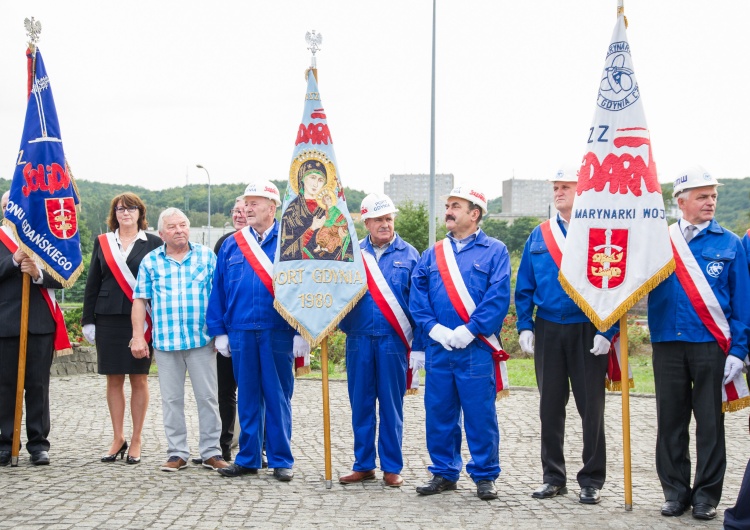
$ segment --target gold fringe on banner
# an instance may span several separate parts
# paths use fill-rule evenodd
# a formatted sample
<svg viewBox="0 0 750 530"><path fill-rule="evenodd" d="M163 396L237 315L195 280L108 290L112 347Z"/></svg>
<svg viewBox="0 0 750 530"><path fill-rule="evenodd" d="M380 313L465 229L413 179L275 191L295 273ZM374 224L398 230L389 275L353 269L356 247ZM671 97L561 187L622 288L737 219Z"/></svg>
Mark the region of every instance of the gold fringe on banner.
<svg viewBox="0 0 750 530"><path fill-rule="evenodd" d="M306 340L310 343L311 350L316 347L328 336L333 333L339 323L354 307L367 291L367 287L365 284L361 289L317 337L313 337L309 331L299 323L297 319L280 303L278 299L274 299L274 307L282 317L292 327Z"/></svg>
<svg viewBox="0 0 750 530"><path fill-rule="evenodd" d="M625 313L642 298L675 271L675 262L672 257L656 274L646 281L615 309L606 319L602 320L581 294L570 284L561 271L558 276L558 280L562 288L584 313L597 328L600 332L605 332L611 328L620 318Z"/></svg>
<svg viewBox="0 0 750 530"><path fill-rule="evenodd" d="M605 388L610 391L622 391L622 386L621 381L612 381L608 379L605 379ZM634 389L635 387L633 378L630 378L629 381L629 385L628 385L630 389Z"/></svg>
<svg viewBox="0 0 750 530"><path fill-rule="evenodd" d="M62 284L63 288L68 288L72 287L84 269L83 260L81 263L72 274L69 280L66 280L61 276L50 266L43 260L39 259L37 265L42 267L49 275ZM3 224L12 230L19 247L25 253L30 256L37 256L37 254L30 248L23 243L17 232L16 226L8 220L3 220Z"/></svg>
<svg viewBox="0 0 750 530"><path fill-rule="evenodd" d="M409 388L411 389L407 389L406 394L408 396L417 395L419 392L418 388Z"/></svg>
<svg viewBox="0 0 750 530"><path fill-rule="evenodd" d="M308 374L312 372L310 366L303 366L295 369L295 377L300 377Z"/></svg>
<svg viewBox="0 0 750 530"><path fill-rule="evenodd" d="M496 393L496 401L499 401L504 398L509 397L510 393L510 389L504 389Z"/></svg>
<svg viewBox="0 0 750 530"><path fill-rule="evenodd" d="M722 413L729 412L736 412L748 407L750 407L750 396L748 396L729 402L724 402L722 405Z"/></svg>

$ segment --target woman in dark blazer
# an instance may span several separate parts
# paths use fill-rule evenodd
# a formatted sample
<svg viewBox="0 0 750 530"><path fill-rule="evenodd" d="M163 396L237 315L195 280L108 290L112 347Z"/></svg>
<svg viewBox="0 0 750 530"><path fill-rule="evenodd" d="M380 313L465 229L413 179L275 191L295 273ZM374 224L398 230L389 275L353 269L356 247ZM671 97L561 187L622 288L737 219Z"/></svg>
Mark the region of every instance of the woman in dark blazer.
<svg viewBox="0 0 750 530"><path fill-rule="evenodd" d="M162 245L160 237L143 232L148 226L146 218L146 206L138 196L132 193L124 193L113 198L107 222L111 232L99 236L95 241L85 291L82 321L84 336L97 346L98 373L107 376L107 401L112 422L114 437L108 453L101 458L102 462L114 462L118 456L122 459L128 447L124 432L124 418L126 403L124 388L125 374L129 375L131 390L130 408L133 428L127 460L128 465L140 463L142 441L141 436L149 401L148 379L151 358L136 359L132 356L129 346L132 335L131 313L132 307L132 287L128 289L128 284L136 277L141 260L152 250Z"/></svg>

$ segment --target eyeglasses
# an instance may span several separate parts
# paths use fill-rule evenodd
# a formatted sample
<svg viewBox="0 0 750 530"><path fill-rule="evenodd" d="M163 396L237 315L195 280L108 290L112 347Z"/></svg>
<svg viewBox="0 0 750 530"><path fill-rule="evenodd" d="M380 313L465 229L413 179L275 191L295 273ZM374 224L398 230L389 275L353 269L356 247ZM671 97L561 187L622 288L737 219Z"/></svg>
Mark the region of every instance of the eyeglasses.
<svg viewBox="0 0 750 530"><path fill-rule="evenodd" d="M117 213L122 213L127 210L128 212L132 213L138 210L138 206L129 206L125 207L116 207L115 209Z"/></svg>
<svg viewBox="0 0 750 530"><path fill-rule="evenodd" d="M231 215L245 215L245 210L237 209L233 209L229 211Z"/></svg>

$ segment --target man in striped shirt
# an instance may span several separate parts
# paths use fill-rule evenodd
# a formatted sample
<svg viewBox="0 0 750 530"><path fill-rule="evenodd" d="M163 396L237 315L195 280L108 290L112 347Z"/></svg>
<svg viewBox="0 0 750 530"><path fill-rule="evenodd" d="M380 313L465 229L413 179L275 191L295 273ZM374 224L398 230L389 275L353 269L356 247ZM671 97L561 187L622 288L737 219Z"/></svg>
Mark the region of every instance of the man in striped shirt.
<svg viewBox="0 0 750 530"><path fill-rule="evenodd" d="M164 471L175 471L185 468L190 454L188 445L184 406L185 375L189 374L197 405L200 425L199 450L203 466L210 469L219 469L228 467L222 456L219 440L221 431L217 392L217 372L213 343L207 332L205 317L216 259L210 248L189 241L189 221L183 212L175 208L167 208L159 217L158 230L165 244L149 253L140 263L132 312L133 334L131 350L136 358L148 357L149 351L145 338L146 300L151 300L153 347L159 371L159 381L162 397L164 426L168 445L168 460L159 468Z"/></svg>

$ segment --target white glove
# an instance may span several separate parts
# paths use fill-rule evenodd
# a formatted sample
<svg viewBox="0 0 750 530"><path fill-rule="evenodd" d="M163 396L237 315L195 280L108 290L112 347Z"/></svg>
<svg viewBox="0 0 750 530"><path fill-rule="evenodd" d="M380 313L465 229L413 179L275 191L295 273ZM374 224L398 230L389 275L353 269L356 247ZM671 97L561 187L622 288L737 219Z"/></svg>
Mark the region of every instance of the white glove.
<svg viewBox="0 0 750 530"><path fill-rule="evenodd" d="M225 335L219 335L215 337L215 342L214 347L222 356L227 357L231 357L231 349L229 343L228 335L224 334Z"/></svg>
<svg viewBox="0 0 750 530"><path fill-rule="evenodd" d="M474 339L475 335L471 333L465 325L461 325L453 330L453 334L449 341L450 346L456 349L462 349L467 347Z"/></svg>
<svg viewBox="0 0 750 530"><path fill-rule="evenodd" d="M95 324L87 324L82 327L82 332L87 341L92 344L95 344Z"/></svg>
<svg viewBox="0 0 750 530"><path fill-rule="evenodd" d="M727 355L725 363L723 384L725 385L732 381L739 373L743 371L744 367L744 362L736 356L729 354L731 355Z"/></svg>
<svg viewBox="0 0 750 530"><path fill-rule="evenodd" d="M411 351L409 361L409 368L413 370L419 370L425 368L425 352L421 351Z"/></svg>
<svg viewBox="0 0 750 530"><path fill-rule="evenodd" d="M534 354L534 343L535 337L534 333L530 330L524 330L520 332L519 339L519 345L522 351L527 354Z"/></svg>
<svg viewBox="0 0 750 530"><path fill-rule="evenodd" d="M453 331L446 327L440 324L436 324L429 333L429 337L442 345L444 349L451 351L453 350L449 343L453 334Z"/></svg>
<svg viewBox="0 0 750 530"><path fill-rule="evenodd" d="M610 341L601 335L596 335L593 344L593 348L589 351L595 355L603 355L608 353L610 349Z"/></svg>
<svg viewBox="0 0 750 530"><path fill-rule="evenodd" d="M309 356L310 350L310 345L302 336L297 334L293 338L293 353L295 358L304 357Z"/></svg>

